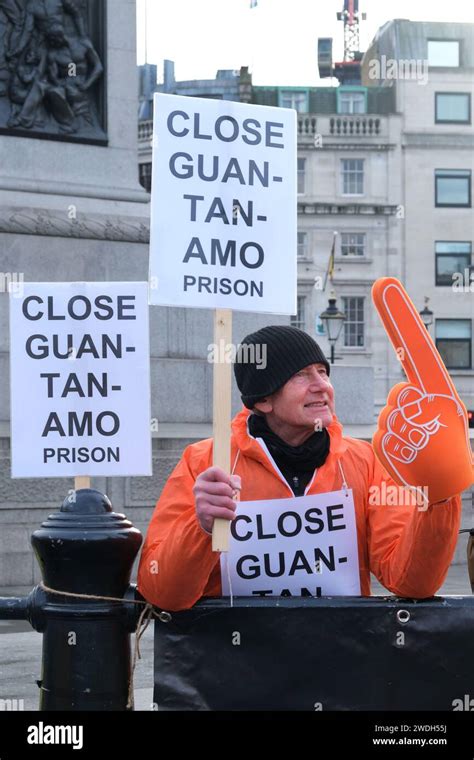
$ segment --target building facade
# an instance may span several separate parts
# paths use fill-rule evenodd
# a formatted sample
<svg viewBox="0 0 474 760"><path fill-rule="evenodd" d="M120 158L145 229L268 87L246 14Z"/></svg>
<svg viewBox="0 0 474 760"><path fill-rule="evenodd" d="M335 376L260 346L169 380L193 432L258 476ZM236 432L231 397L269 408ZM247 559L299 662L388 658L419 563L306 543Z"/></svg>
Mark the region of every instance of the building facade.
<svg viewBox="0 0 474 760"><path fill-rule="evenodd" d="M396 19L382 27L364 56L361 80L370 87L391 85L394 91L396 108L401 120L401 158L400 169L403 211L403 230L401 276L416 303L421 306L426 296L433 314L432 335L460 394L469 410L474 409L474 381L472 339L474 314L474 277L472 273L472 253L474 234L474 218L472 204L472 178L474 159L474 134L472 122L472 101L474 89L474 23L418 23Z"/></svg>

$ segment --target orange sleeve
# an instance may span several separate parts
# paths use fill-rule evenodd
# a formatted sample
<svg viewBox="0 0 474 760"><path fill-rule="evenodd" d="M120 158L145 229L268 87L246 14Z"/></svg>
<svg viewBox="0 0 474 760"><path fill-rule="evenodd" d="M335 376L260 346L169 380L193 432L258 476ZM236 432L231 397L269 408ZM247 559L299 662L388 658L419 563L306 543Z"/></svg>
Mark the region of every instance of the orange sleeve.
<svg viewBox="0 0 474 760"><path fill-rule="evenodd" d="M156 505L147 533L141 556L138 573L138 590L148 601L162 609L175 611L191 608L203 594L212 571L218 562L221 554L212 551L211 544L212 538L200 526L196 516L194 497L192 490L196 477L192 472L190 447L186 447L182 458L170 476ZM199 470L206 470L206 465Z"/></svg>
<svg viewBox="0 0 474 760"><path fill-rule="evenodd" d="M414 598L427 598L434 595L443 583L446 576L456 547L461 515L461 498L458 494L444 503L432 505L421 504L417 506L390 505L390 499L386 495L400 490L383 468L374 455L374 470L368 505L368 545L371 571L383 585L395 595ZM385 503L371 503L378 493L385 497ZM385 480L386 488L382 486Z"/></svg>

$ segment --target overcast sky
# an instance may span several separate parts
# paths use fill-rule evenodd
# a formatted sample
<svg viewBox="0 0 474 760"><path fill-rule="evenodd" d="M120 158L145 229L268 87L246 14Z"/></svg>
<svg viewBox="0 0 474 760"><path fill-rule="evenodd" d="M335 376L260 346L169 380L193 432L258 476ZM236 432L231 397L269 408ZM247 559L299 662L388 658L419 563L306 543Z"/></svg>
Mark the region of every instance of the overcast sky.
<svg viewBox="0 0 474 760"><path fill-rule="evenodd" d="M318 82L317 63L317 37L333 37L334 60L343 60L343 23L336 20L336 13L343 8L343 0L257 0L257 8L250 9L250 0L137 0L137 13L138 63L144 63L146 37L148 62L158 64L158 79L162 82L162 63L165 58L174 60L176 79L214 78L218 69L237 69L248 64L253 75L253 83L259 85L313 85ZM392 18L404 18L412 20L474 22L474 4L473 0L369 0L359 0L360 10L367 13L367 20L361 22L361 49L365 50L379 27ZM145 3L147 7L147 30L145 36Z"/></svg>

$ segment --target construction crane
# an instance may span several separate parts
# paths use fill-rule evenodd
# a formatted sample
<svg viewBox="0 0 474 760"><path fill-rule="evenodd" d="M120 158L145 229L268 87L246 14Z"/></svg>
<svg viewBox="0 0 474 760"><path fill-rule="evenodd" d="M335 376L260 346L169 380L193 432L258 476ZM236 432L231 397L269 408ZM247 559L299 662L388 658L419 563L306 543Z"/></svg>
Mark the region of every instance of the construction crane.
<svg viewBox="0 0 474 760"><path fill-rule="evenodd" d="M360 45L360 20L366 20L366 13L359 12L359 0L344 0L343 10L337 13L337 19L344 24L344 60L333 64L332 57L332 38L318 38L318 64L320 78L333 77L339 78L340 84L360 82L360 62L362 58L362 54L359 49Z"/></svg>
<svg viewBox="0 0 474 760"><path fill-rule="evenodd" d="M354 60L355 54L359 52L360 40L359 36L360 26L360 20L366 20L366 13L359 13L359 0L344 0L344 7L343 11L337 13L337 19L344 22L344 61Z"/></svg>

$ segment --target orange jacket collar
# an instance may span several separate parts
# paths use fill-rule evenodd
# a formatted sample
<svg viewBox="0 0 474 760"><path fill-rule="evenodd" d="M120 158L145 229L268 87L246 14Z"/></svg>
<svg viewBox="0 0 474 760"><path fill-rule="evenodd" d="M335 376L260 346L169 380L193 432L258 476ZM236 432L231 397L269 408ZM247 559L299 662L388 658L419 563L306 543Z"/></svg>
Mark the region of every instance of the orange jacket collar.
<svg viewBox="0 0 474 760"><path fill-rule="evenodd" d="M273 467L269 461L264 451L254 438L249 434L247 422L251 411L244 406L241 411L236 415L232 421L232 441L235 446L242 454L260 462L273 471ZM343 437L343 427L334 414L332 423L327 428L330 438L330 457L340 458L347 448L347 444Z"/></svg>

